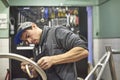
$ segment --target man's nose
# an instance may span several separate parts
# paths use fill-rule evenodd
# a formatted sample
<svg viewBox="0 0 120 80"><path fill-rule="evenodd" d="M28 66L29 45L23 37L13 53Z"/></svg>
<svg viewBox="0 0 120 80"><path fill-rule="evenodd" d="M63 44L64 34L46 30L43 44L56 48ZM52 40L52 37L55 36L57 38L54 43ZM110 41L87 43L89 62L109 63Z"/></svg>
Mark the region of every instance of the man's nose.
<svg viewBox="0 0 120 80"><path fill-rule="evenodd" d="M25 44L28 45L30 43L27 41L25 41Z"/></svg>
<svg viewBox="0 0 120 80"><path fill-rule="evenodd" d="M29 37L26 42L28 43L26 44L31 44L32 42L32 41Z"/></svg>

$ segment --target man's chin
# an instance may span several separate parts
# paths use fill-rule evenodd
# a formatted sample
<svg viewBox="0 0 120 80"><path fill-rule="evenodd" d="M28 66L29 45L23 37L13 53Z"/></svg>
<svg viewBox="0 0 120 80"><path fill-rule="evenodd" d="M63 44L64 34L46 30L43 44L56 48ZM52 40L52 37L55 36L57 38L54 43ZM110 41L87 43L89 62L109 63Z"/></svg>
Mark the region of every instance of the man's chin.
<svg viewBox="0 0 120 80"><path fill-rule="evenodd" d="M38 47L40 45L36 44L35 47Z"/></svg>
<svg viewBox="0 0 120 80"><path fill-rule="evenodd" d="M39 44L35 44L35 46L39 46Z"/></svg>

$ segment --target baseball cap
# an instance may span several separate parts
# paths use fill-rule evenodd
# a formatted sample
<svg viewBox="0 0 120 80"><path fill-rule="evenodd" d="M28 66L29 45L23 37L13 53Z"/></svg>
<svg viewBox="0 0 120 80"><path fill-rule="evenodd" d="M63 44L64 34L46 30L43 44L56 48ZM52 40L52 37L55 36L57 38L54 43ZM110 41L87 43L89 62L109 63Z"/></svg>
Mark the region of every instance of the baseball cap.
<svg viewBox="0 0 120 80"><path fill-rule="evenodd" d="M17 30L17 32L14 38L14 43L17 44L21 43L22 42L21 37L22 33L28 28L32 26L33 22L23 22L25 23L21 23Z"/></svg>

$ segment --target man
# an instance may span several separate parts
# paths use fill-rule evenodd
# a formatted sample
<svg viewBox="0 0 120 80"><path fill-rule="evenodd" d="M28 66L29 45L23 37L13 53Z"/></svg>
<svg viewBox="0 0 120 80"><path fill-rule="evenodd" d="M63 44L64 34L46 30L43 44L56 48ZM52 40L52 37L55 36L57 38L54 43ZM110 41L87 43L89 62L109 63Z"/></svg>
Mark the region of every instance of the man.
<svg viewBox="0 0 120 80"><path fill-rule="evenodd" d="M86 47L86 42L83 41L80 37L64 27L61 26L57 27L51 27L53 28L48 27L44 27L44 29L39 28L35 23L31 22L23 22L18 29L17 33L14 40L16 44L18 44L23 41L24 42L27 44L35 44L38 48L40 50L38 55L36 55L36 61L39 66L44 70L47 76L47 80L77 80L77 76L75 62L85 58L88 56L88 51ZM21 68L23 71L27 71L25 69L25 63L23 63L21 64ZM34 76L34 77L38 77L38 76L34 69L31 70Z"/></svg>

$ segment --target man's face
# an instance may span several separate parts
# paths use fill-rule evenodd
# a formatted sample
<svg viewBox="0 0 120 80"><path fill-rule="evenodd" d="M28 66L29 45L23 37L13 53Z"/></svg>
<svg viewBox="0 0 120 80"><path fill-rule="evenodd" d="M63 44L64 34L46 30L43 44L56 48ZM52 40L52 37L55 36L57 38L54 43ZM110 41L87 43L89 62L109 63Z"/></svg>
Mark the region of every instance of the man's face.
<svg viewBox="0 0 120 80"><path fill-rule="evenodd" d="M21 37L21 40L25 42L27 44L35 44L35 45L39 44L40 38L39 32L38 32L37 28L30 28L32 29L28 29L24 31Z"/></svg>

